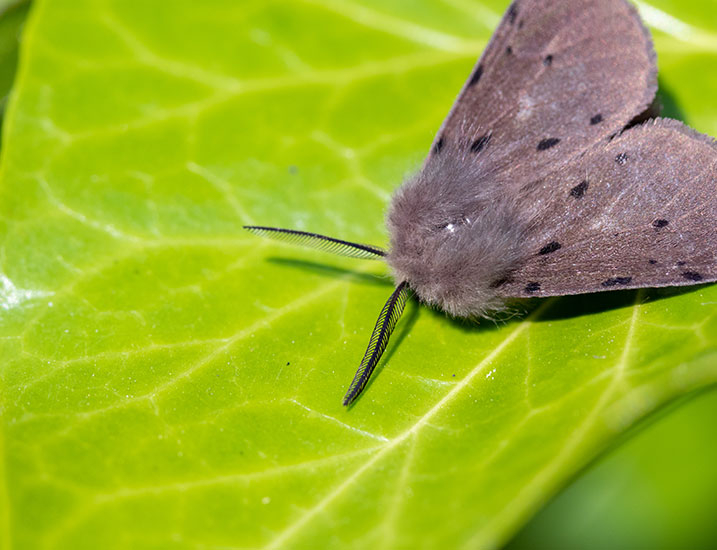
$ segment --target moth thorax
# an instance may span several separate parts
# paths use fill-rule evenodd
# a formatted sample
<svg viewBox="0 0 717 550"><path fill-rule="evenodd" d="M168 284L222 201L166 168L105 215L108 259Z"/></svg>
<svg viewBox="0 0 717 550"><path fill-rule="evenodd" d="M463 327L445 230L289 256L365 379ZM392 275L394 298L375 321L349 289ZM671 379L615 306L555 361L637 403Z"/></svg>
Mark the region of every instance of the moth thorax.
<svg viewBox="0 0 717 550"><path fill-rule="evenodd" d="M483 315L489 310L500 309L503 305L496 292L496 282L504 278L517 263L521 241L521 233L514 219L501 207L494 207L479 214L468 213L437 224L432 219L430 223L417 223L396 224L397 217L389 217L389 226L391 233L391 246L386 258L393 271L396 282L406 280L422 301L440 308L454 316L468 316Z"/></svg>

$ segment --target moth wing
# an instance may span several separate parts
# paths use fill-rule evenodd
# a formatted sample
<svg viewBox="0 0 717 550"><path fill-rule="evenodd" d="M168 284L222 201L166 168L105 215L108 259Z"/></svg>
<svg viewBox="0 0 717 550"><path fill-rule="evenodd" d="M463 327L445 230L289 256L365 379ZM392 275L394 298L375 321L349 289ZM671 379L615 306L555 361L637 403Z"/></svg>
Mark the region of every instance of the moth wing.
<svg viewBox="0 0 717 550"><path fill-rule="evenodd" d="M610 142L589 151L580 158L524 189L520 199L530 220L527 241L532 250L510 277L497 287L500 295L511 297L575 294L615 289L684 285L717 280L717 144L712 137L700 134L679 122L668 119L657 119L629 129Z"/></svg>
<svg viewBox="0 0 717 550"><path fill-rule="evenodd" d="M475 181L507 186L533 180L595 144L618 132L652 103L657 89L656 58L650 37L632 6L623 0L574 0L563 2L548 0L517 0L511 5L438 133L426 163L431 164L438 156L451 154L475 158Z"/></svg>

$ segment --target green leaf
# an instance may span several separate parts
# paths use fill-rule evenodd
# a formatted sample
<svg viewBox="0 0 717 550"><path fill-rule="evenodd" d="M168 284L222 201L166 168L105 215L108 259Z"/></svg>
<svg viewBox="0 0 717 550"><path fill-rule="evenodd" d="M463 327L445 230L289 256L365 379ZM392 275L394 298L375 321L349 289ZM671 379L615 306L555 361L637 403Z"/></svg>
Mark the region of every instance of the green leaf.
<svg viewBox="0 0 717 550"><path fill-rule="evenodd" d="M505 550L545 550L578 548L588 550L649 548L653 550L683 548L708 550L714 548L717 535L713 512L717 487L717 443L714 438L714 420L717 416L717 388L683 399L650 418L635 436L599 460L528 523Z"/></svg>
<svg viewBox="0 0 717 550"><path fill-rule="evenodd" d="M568 479L637 420L675 396L717 380L717 287L627 292L534 302L526 316L500 325L463 323L411 303L365 395L348 411L340 405L376 317L392 288L383 265L337 258L260 241L241 231L242 223L262 223L313 230L357 241L384 243L383 207L404 174L416 167L506 3L462 0L440 3L303 0L299 2L143 2L58 0L37 2L25 32L21 67L6 124L0 188L1 239L0 316L2 447L0 538L7 548L93 548L486 547L499 546ZM717 27L696 17L684 28L656 17L663 30L656 40L671 106L699 130L717 133L713 70ZM708 0L690 2L692 13L710 9Z"/></svg>

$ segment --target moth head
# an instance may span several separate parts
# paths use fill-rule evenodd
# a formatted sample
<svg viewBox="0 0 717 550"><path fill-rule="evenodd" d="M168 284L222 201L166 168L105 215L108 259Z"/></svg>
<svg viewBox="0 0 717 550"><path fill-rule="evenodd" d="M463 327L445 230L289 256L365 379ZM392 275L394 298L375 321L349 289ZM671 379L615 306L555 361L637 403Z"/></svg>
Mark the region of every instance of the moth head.
<svg viewBox="0 0 717 550"><path fill-rule="evenodd" d="M421 173L401 187L394 196L388 213L387 222L390 235L390 246L386 259L393 271L396 281L406 281L422 301L440 308L454 316L469 316L482 315L491 310L500 309L503 305L496 292L497 285L516 265L521 232L512 204L475 191L475 182L465 181L467 176L454 173L454 186L436 185L431 174Z"/></svg>

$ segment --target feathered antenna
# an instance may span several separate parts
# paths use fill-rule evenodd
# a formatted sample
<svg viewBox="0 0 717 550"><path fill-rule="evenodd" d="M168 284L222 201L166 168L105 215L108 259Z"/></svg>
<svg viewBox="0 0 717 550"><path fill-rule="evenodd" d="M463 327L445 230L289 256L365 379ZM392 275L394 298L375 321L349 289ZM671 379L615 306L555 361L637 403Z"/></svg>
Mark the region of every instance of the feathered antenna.
<svg viewBox="0 0 717 550"><path fill-rule="evenodd" d="M396 288L382 309L370 338L368 347L352 382L342 402L346 406L350 405L358 396L364 388L368 380L379 361L387 345L394 328L404 309L406 301L410 293L407 281L403 281Z"/></svg>
<svg viewBox="0 0 717 550"><path fill-rule="evenodd" d="M394 328L404 309L410 291L407 281L403 281L396 288L382 309L370 338L368 347L343 401L344 406L350 405L362 391L384 352ZM346 241L315 233L295 230L263 226L242 226L248 231L257 235L321 250L349 257L364 259L381 259L386 255L386 251L379 247Z"/></svg>
<svg viewBox="0 0 717 550"><path fill-rule="evenodd" d="M314 233L302 231L262 226L242 226L248 231L257 235L325 251L344 256L363 259L382 259L386 254L385 250L379 247L346 241Z"/></svg>

